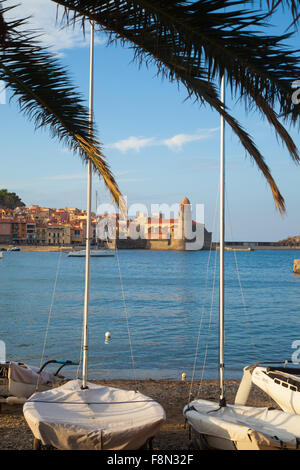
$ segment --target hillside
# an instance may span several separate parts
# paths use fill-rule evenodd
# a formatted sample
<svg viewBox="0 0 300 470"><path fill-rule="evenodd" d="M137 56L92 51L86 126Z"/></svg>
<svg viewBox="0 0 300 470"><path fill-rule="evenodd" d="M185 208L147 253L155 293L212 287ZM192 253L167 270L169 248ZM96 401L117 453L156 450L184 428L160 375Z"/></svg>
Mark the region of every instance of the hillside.
<svg viewBox="0 0 300 470"><path fill-rule="evenodd" d="M294 237L289 237L280 241L276 243L281 246L299 246L300 244L300 236L292 236Z"/></svg>
<svg viewBox="0 0 300 470"><path fill-rule="evenodd" d="M25 205L17 194L13 192L8 192L7 189L0 189L0 209L14 209L17 207L25 206Z"/></svg>

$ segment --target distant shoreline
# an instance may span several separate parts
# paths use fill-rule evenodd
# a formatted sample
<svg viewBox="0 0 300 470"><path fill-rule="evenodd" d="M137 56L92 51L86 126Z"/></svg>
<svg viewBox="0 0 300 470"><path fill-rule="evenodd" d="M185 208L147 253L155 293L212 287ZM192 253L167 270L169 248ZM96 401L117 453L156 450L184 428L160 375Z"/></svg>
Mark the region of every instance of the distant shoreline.
<svg viewBox="0 0 300 470"><path fill-rule="evenodd" d="M43 246L21 245L0 245L0 250L6 250L13 247L20 248L20 251L33 252L59 252L61 251L66 252L80 250L84 249L84 246L79 247L69 246ZM237 251L250 253L254 251L269 250L300 250L300 246L290 246L262 245L258 246L244 245L226 245L226 251ZM138 249L138 251L158 251L154 249ZM176 251L178 250L164 250L159 251ZM128 250L136 248L125 248ZM213 247L213 251L214 250L219 248ZM199 250L202 251L210 251L207 249L205 250ZM119 248L120 251L124 249Z"/></svg>
<svg viewBox="0 0 300 470"><path fill-rule="evenodd" d="M27 245L17 246L19 245L14 246L0 245L0 250L4 249L8 251L8 248L19 248L21 252L22 251L41 252L56 252L65 251L67 252L72 251L73 247L68 246L70 247L49 246L35 246Z"/></svg>
<svg viewBox="0 0 300 470"><path fill-rule="evenodd" d="M237 251L239 250L244 251L248 251L247 248L251 248L251 251L268 250L300 250L300 246L277 246L262 245L260 246L231 246L227 248L229 248L233 251Z"/></svg>

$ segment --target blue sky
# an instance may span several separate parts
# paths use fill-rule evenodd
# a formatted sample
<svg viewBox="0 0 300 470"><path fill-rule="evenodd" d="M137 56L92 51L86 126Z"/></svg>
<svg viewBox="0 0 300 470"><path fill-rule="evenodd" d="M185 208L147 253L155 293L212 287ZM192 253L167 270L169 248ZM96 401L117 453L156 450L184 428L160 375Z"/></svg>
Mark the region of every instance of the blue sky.
<svg viewBox="0 0 300 470"><path fill-rule="evenodd" d="M205 204L205 222L208 230L213 231L217 239L217 228L213 227L219 180L219 116L210 109L186 100L186 91L156 76L155 69L137 66L132 60L132 51L116 46L106 48L102 36L97 35L95 54L95 115L100 139L109 163L123 193L128 199L128 204L139 203L148 206L157 203L175 204L187 195L193 205ZM226 127L227 190L228 210L227 239L242 240L277 240L300 233L299 200L300 167L292 163L286 150L277 141L273 131L256 113L245 114L243 104L236 104L227 93L233 114L251 134L263 154L286 201L287 215L283 217L275 210L272 195L265 181L230 130ZM0 187L17 192L26 204L37 204L49 207L73 207L86 208L86 169L77 156L70 153L48 135L47 130L35 132L33 126L19 111L16 102L0 105L2 156ZM89 69L89 38L83 39L81 31L72 29L61 31L55 23L55 6L48 0L27 0L14 10L22 16L34 15L31 24L45 30L44 42L52 45L59 55L61 61L69 70L73 80L85 97L88 97ZM97 177L94 181L94 191L98 191L98 200L109 202L111 198ZM292 134L299 144L298 132L294 130ZM284 16L280 14L277 20L284 21ZM295 49L299 39L298 34L295 38Z"/></svg>

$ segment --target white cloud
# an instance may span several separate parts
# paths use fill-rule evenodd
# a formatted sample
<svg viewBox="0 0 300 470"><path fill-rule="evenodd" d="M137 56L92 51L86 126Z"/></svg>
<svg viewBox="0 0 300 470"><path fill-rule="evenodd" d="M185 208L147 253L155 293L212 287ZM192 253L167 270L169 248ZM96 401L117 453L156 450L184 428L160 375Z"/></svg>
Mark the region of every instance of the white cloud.
<svg viewBox="0 0 300 470"><path fill-rule="evenodd" d="M184 145L188 143L198 141L207 138L207 136L206 135L190 134L179 134L172 137L173 138L165 139L162 143L172 150L181 150L183 146Z"/></svg>
<svg viewBox="0 0 300 470"><path fill-rule="evenodd" d="M130 150L134 150L138 152L143 148L149 146L153 145L155 143L155 139L151 138L146 138L148 139L137 137L132 136L126 139L122 140L121 140L112 144L108 144L106 148L113 148L118 150L124 153Z"/></svg>
<svg viewBox="0 0 300 470"><path fill-rule="evenodd" d="M71 26L67 28L62 28L59 21L56 21L57 5L53 2L49 0L21 0L17 7L8 12L6 17L10 19L32 17L28 19L28 24L23 27L25 29L31 29L36 30L42 34L39 38L39 40L43 45L50 46L52 50L59 52L76 47L85 47L89 46L90 37L88 29L87 27L85 38L79 25L74 28ZM105 42L97 36L95 39L95 44ZM6 3L11 6L16 4L14 0L10 0ZM60 19L64 10L60 8L59 11L60 13L58 17Z"/></svg>
<svg viewBox="0 0 300 470"><path fill-rule="evenodd" d="M126 139L118 141L114 143L106 145L108 149L109 148L116 149L124 153L130 150L134 150L138 152L143 148L153 146L164 146L172 150L176 151L181 150L184 145L189 143L194 142L205 139L210 138L213 133L219 129L217 128L213 128L211 129L204 129L200 130L193 134L178 134L173 136L173 137L161 140L158 140L154 138L144 138L132 136Z"/></svg>

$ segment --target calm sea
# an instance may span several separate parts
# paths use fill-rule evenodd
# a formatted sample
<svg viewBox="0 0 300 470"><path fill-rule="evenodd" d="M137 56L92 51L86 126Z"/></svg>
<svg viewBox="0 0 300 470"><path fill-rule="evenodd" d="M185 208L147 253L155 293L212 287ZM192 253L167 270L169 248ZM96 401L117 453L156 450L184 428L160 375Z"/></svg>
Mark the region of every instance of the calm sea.
<svg viewBox="0 0 300 470"><path fill-rule="evenodd" d="M91 263L90 316L89 329L89 378L133 378L135 372L138 378L179 378L184 371L189 379L194 368L196 377L217 378L218 342L218 252L160 252L121 250L116 258L92 258ZM80 355L84 291L84 258L68 258L66 254L48 253L14 252L4 253L0 263L0 339L6 343L7 359L27 362L36 365L40 364L44 343L46 338L44 359L69 359L78 362ZM226 252L225 378L240 378L243 366L260 361L292 359L294 341L300 340L300 277L293 275L293 260L300 257L299 251L278 251ZM105 345L105 334L111 331L111 341ZM69 376L76 372L75 368L68 371ZM121 284L118 266L119 259L122 282ZM122 286L126 303L123 298Z"/></svg>

